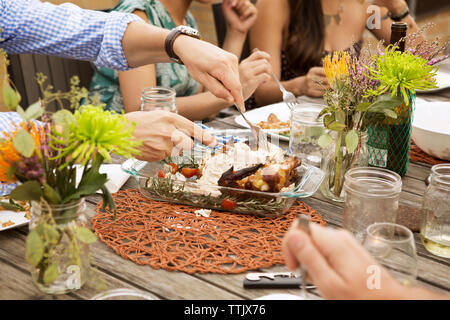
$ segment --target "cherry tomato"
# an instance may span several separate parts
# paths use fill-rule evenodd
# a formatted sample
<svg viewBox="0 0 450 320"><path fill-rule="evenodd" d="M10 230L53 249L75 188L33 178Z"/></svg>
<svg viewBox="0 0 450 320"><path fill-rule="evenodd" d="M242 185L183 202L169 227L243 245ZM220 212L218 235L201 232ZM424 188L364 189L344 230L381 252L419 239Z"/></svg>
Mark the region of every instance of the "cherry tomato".
<svg viewBox="0 0 450 320"><path fill-rule="evenodd" d="M194 176L195 174L196 176L196 170L198 169L194 168L182 168L181 174L182 173L186 178L190 178Z"/></svg>
<svg viewBox="0 0 450 320"><path fill-rule="evenodd" d="M201 169L197 168L196 170L196 174L197 178L200 178L202 175Z"/></svg>
<svg viewBox="0 0 450 320"><path fill-rule="evenodd" d="M171 173L174 174L178 171L178 167L177 164L173 163L169 163L169 166L171 166Z"/></svg>
<svg viewBox="0 0 450 320"><path fill-rule="evenodd" d="M223 201L222 199L221 205L224 209L228 210L232 210L236 208L236 202L228 199L224 199Z"/></svg>
<svg viewBox="0 0 450 320"><path fill-rule="evenodd" d="M165 174L163 170L159 170L158 175L159 178L165 178Z"/></svg>

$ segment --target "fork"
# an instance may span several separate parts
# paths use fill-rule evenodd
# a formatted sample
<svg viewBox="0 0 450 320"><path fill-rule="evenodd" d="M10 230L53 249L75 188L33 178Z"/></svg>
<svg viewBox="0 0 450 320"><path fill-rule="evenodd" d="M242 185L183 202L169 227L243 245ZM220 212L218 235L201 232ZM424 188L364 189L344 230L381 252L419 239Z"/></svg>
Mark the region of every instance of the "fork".
<svg viewBox="0 0 450 320"><path fill-rule="evenodd" d="M292 92L286 90L283 85L282 85L272 71L272 77L278 85L283 96L283 102L285 102L291 111L292 111L296 104L297 105L298 103L297 99L295 96Z"/></svg>
<svg viewBox="0 0 450 320"><path fill-rule="evenodd" d="M261 147L266 151L270 150L269 149L268 141L266 135L263 130L259 126L255 125L248 120L245 115L239 107L235 104L234 105L239 111L243 118L250 127L254 136L256 137L257 145L258 148Z"/></svg>
<svg viewBox="0 0 450 320"><path fill-rule="evenodd" d="M285 102L291 111L293 110L294 106L298 104L297 100L294 94L289 91L287 91L277 78L273 72L272 73L271 75L272 77L278 85L283 96L283 102ZM258 48L254 48L252 51L252 52L256 52L260 50Z"/></svg>
<svg viewBox="0 0 450 320"><path fill-rule="evenodd" d="M310 235L310 230L309 226L310 220L309 216L302 215L298 215L298 224L297 228L305 232L309 235ZM302 294L304 299L308 299L307 298L306 284L307 272L303 265L302 265L300 269L301 277L302 281L301 288Z"/></svg>

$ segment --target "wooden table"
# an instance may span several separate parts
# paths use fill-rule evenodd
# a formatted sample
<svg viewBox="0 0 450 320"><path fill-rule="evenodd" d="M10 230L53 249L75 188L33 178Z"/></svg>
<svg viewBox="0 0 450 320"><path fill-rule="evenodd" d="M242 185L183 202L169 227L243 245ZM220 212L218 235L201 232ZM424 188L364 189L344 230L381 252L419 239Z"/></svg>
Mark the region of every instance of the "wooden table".
<svg viewBox="0 0 450 320"><path fill-rule="evenodd" d="M25 240L29 227L23 227L0 232L0 299L89 299L102 290L120 288L134 288L149 292L161 299L253 299L267 294L280 293L300 294L300 290L252 290L244 289L242 285L245 274L231 275L203 274L190 275L180 272L170 272L163 270L155 270L148 266L140 266L119 256L99 240L90 249L94 258L97 271L97 276L87 282L82 289L66 295L50 296L42 293L32 283L27 264L24 258L25 252ZM418 283L433 290L443 293L450 294L450 260L431 255L424 248L417 233L414 234L418 257ZM420 205L425 188L424 180L429 174L431 166L419 163L411 163L407 174L403 179L403 190L400 198ZM318 211L331 227L341 227L342 221L342 205L329 201L318 192L313 196L303 201ZM215 128L237 128L233 115L207 123ZM435 95L423 95L420 97L431 100L442 99L450 100L450 89ZM88 214L92 217L96 205L101 197L94 196L87 198L88 206ZM285 266L279 265L262 271L286 271ZM131 178L123 188L134 188L136 183ZM107 284L105 288L99 288L99 283Z"/></svg>

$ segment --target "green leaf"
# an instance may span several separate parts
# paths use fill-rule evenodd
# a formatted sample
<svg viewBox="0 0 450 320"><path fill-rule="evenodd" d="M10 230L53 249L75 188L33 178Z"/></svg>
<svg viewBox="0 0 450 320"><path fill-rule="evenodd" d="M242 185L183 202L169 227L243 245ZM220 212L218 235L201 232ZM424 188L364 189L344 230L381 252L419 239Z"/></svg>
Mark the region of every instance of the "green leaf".
<svg viewBox="0 0 450 320"><path fill-rule="evenodd" d="M49 285L53 283L58 277L59 276L58 265L55 263L51 263L46 269L44 273L43 280L45 285Z"/></svg>
<svg viewBox="0 0 450 320"><path fill-rule="evenodd" d="M85 227L78 227L75 229L75 233L77 237L81 242L89 244L94 243L97 239L96 235L89 229Z"/></svg>
<svg viewBox="0 0 450 320"><path fill-rule="evenodd" d="M2 208L6 210L17 211L22 211L23 208L20 206L16 204L12 204L7 202L0 202L0 208Z"/></svg>
<svg viewBox="0 0 450 320"><path fill-rule="evenodd" d="M42 195L42 191L40 185L37 181L33 180L34 181L28 181L18 186L11 192L10 197L11 198L18 201L31 201L29 200L39 201Z"/></svg>
<svg viewBox="0 0 450 320"><path fill-rule="evenodd" d="M92 164L90 168L84 171L83 175L79 184L75 192L69 195L63 199L63 203L66 203L80 199L82 197L94 194L97 191L106 183L107 179L107 174L100 174L99 171L100 166L103 162L104 158L100 155L96 155Z"/></svg>
<svg viewBox="0 0 450 320"><path fill-rule="evenodd" d="M55 245L59 242L60 236L60 234L56 226L48 224L44 224L43 227L43 233L47 241L51 244Z"/></svg>
<svg viewBox="0 0 450 320"><path fill-rule="evenodd" d="M27 121L26 117L26 113L20 105L18 107L17 105L16 111L21 117L24 121Z"/></svg>
<svg viewBox="0 0 450 320"><path fill-rule="evenodd" d="M334 122L330 124L327 128L334 131L343 131L346 127L346 125L342 123L336 122Z"/></svg>
<svg viewBox="0 0 450 320"><path fill-rule="evenodd" d="M326 107L322 109L318 116L318 118L319 118L325 114L330 113L330 111L331 111L329 107Z"/></svg>
<svg viewBox="0 0 450 320"><path fill-rule="evenodd" d="M371 103L369 102L364 102L360 103L356 108L356 111L365 112L370 107Z"/></svg>
<svg viewBox="0 0 450 320"><path fill-rule="evenodd" d="M359 142L359 138L358 134L356 130L352 130L347 133L345 138L346 146L348 153L353 153L356 149L357 147Z"/></svg>
<svg viewBox="0 0 450 320"><path fill-rule="evenodd" d="M37 119L41 117L44 111L42 107L41 108L41 103L39 99L38 101L32 104L26 109L25 114L27 118L27 120L32 120Z"/></svg>
<svg viewBox="0 0 450 320"><path fill-rule="evenodd" d="M324 126L327 127L332 123L335 121L335 116L333 115L325 115L323 119Z"/></svg>
<svg viewBox="0 0 450 320"><path fill-rule="evenodd" d="M43 184L43 193L44 197L49 203L56 204L60 204L62 199L61 198L57 191L45 182Z"/></svg>
<svg viewBox="0 0 450 320"><path fill-rule="evenodd" d="M9 110L13 111L17 110L16 109L19 105L21 98L20 94L15 90L11 87L9 83L6 83L2 90L3 103Z"/></svg>
<svg viewBox="0 0 450 320"><path fill-rule="evenodd" d="M328 147L333 141L332 137L327 133L326 133L319 137L318 141L318 145L324 149Z"/></svg>
<svg viewBox="0 0 450 320"><path fill-rule="evenodd" d="M67 110L60 110L53 114L52 118L54 122L54 124L62 127L63 128L63 132L62 132L65 139L67 139L70 133L69 126L75 119L74 115L69 111Z"/></svg>
<svg viewBox="0 0 450 320"><path fill-rule="evenodd" d="M344 111L343 110L339 110L335 112L336 116L336 121L341 124L345 124L346 120L345 122L346 115Z"/></svg>
<svg viewBox="0 0 450 320"><path fill-rule="evenodd" d="M389 109L393 110L396 106L400 105L403 103L402 99L401 99L396 96L392 97L392 96L388 94L378 97L377 99L367 110L367 111L372 112L383 112L383 109Z"/></svg>
<svg viewBox="0 0 450 320"><path fill-rule="evenodd" d="M397 119L397 113L394 111L390 109L383 109L383 113L387 116L394 119Z"/></svg>
<svg viewBox="0 0 450 320"><path fill-rule="evenodd" d="M107 205L109 209L109 210L113 210L114 214L114 221L116 218L116 207L114 201L114 199L105 184L101 189L102 190L103 204L103 209L105 209Z"/></svg>
<svg viewBox="0 0 450 320"><path fill-rule="evenodd" d="M35 266L33 267L37 266L42 259L44 254L44 243L43 241L36 230L32 230L28 235L26 241L26 259L30 265Z"/></svg>
<svg viewBox="0 0 450 320"><path fill-rule="evenodd" d="M33 155L35 147L35 143L33 138L31 134L28 132L24 130L20 130L16 135L13 140L13 144L15 149L22 155L25 157L30 157Z"/></svg>
<svg viewBox="0 0 450 320"><path fill-rule="evenodd" d="M9 169L8 170L6 178L8 182L11 178L12 178L16 171L17 167L15 165L11 165Z"/></svg>

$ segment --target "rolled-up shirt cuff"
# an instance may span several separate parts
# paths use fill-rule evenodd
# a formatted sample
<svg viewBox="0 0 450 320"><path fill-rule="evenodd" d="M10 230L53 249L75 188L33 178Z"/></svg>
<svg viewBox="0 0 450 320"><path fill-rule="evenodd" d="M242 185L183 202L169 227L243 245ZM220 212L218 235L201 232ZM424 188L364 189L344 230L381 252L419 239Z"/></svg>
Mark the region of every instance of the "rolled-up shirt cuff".
<svg viewBox="0 0 450 320"><path fill-rule="evenodd" d="M130 69L122 47L122 39L128 24L134 21L144 21L136 15L132 14L116 12L110 12L105 24L103 40L101 46L101 48L96 60L93 62L99 67L104 67L120 71L124 71Z"/></svg>

